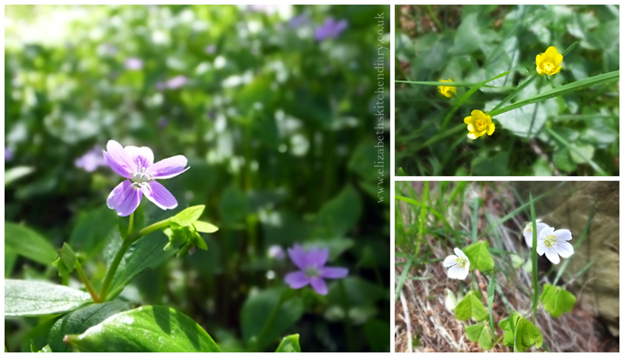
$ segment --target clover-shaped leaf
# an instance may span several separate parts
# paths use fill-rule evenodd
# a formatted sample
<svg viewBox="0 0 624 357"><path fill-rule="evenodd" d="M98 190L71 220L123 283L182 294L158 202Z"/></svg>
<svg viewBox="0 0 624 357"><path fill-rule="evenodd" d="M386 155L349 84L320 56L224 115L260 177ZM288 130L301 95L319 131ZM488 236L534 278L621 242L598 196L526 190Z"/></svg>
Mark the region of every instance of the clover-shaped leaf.
<svg viewBox="0 0 624 357"><path fill-rule="evenodd" d="M518 312L514 312L510 317L500 321L499 326L505 333L503 340L503 344L509 347L513 347L515 351L520 352L524 351L534 345L537 348L541 347L543 343L543 337L539 329L532 323L523 317Z"/></svg>
<svg viewBox="0 0 624 357"><path fill-rule="evenodd" d="M469 326L466 327L466 334L468 339L473 342L477 342L485 350L490 350L493 346L493 342L490 333L488 329L483 322L478 324Z"/></svg>
<svg viewBox="0 0 624 357"><path fill-rule="evenodd" d="M484 272L492 271L494 267L494 262L492 257L488 250L488 246L489 246L487 241L480 241L462 249L464 253L467 256L470 262L470 269L471 271L475 269Z"/></svg>
<svg viewBox="0 0 624 357"><path fill-rule="evenodd" d="M470 319L471 317L477 321L483 321L488 318L488 314L486 309L479 299L474 295L474 292L470 291L455 308L455 317L459 320L464 321Z"/></svg>
<svg viewBox="0 0 624 357"><path fill-rule="evenodd" d="M553 286L548 284L544 284L542 295L540 296L540 300L544 306L544 309L554 317L559 317L563 314L571 311L577 301L576 297L571 293L560 287Z"/></svg>

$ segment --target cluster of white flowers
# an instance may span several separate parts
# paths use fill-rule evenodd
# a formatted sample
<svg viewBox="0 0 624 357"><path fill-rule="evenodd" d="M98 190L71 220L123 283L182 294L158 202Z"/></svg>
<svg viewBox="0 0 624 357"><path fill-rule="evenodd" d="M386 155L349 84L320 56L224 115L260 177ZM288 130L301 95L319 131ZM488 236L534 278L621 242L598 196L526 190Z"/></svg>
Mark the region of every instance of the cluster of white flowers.
<svg viewBox="0 0 624 357"><path fill-rule="evenodd" d="M538 234L537 239L537 253L541 256L545 254L548 259L554 264L560 263L560 257L567 258L574 254L574 248L569 242L572 238L571 231L567 229L562 229L556 230L540 220L536 220L536 226ZM446 257L443 263L444 267L448 268L448 278L464 280L468 275L470 264L468 257L458 248L454 248L455 255L450 255ZM528 222L523 230L523 235L528 246L532 248L532 241L533 235L532 222Z"/></svg>

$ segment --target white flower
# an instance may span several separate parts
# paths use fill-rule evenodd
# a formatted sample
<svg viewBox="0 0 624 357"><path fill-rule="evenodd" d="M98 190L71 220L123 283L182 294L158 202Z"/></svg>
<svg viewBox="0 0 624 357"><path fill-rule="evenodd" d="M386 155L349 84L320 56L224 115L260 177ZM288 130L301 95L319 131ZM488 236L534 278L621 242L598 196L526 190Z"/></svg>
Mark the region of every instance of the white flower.
<svg viewBox="0 0 624 357"><path fill-rule="evenodd" d="M570 230L564 229L560 229L555 231L553 227L547 227L540 231L538 238L537 252L540 256L545 253L547 258L554 264L558 264L560 260L559 256L566 258L570 257L574 252L574 248L568 241L572 239L572 236Z"/></svg>
<svg viewBox="0 0 624 357"><path fill-rule="evenodd" d="M470 262L466 255L458 248L454 248L455 255L451 255L446 257L443 263L444 267L450 268L448 271L448 277L451 278L464 280L467 276L469 271Z"/></svg>
<svg viewBox="0 0 624 357"><path fill-rule="evenodd" d="M533 239L532 230L532 222L528 222L523 230L523 233L526 243L529 248L532 248L532 237ZM536 224L538 236L542 229L549 227L547 224L543 223L542 224L540 219L536 219Z"/></svg>

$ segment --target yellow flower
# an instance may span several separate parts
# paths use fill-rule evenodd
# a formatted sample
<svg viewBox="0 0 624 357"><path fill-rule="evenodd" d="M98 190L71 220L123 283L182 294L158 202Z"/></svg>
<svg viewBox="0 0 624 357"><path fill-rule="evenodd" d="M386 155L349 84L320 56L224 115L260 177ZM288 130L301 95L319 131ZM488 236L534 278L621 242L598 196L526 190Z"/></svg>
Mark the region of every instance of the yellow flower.
<svg viewBox="0 0 624 357"><path fill-rule="evenodd" d="M483 135L487 132L488 135L492 135L495 130L495 126L490 116L486 114L480 110L474 110L471 112L471 116L465 118L464 121L468 126L467 128L469 132L467 136L471 139L475 139Z"/></svg>
<svg viewBox="0 0 624 357"><path fill-rule="evenodd" d="M454 94L456 94L456 87L452 86L439 86L440 93L441 93L448 98L449 98ZM447 80L441 79L440 82L452 82L452 80L451 79Z"/></svg>
<svg viewBox="0 0 624 357"><path fill-rule="evenodd" d="M556 48L551 46L542 54L538 54L536 57L536 68L537 72L541 77L545 74L549 75L553 75L557 73L561 70L561 63L563 59L563 55L559 54Z"/></svg>

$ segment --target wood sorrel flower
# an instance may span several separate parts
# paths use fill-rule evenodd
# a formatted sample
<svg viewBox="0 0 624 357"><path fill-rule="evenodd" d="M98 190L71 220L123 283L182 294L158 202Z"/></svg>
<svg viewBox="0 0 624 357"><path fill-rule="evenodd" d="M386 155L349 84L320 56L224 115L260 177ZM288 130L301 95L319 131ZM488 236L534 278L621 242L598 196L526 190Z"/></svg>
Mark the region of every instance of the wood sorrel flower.
<svg viewBox="0 0 624 357"><path fill-rule="evenodd" d="M532 222L528 222L525 226L523 230L523 235L525 240L528 247L532 248L533 231L532 226ZM546 223L542 223L540 219L536 219L536 225L538 237L541 230L547 227L549 227Z"/></svg>
<svg viewBox="0 0 624 357"><path fill-rule="evenodd" d="M561 63L563 59L563 55L559 54L556 48L551 45L545 52L536 56L536 70L539 75L542 76L545 74L550 75L548 76L558 73L561 69Z"/></svg>
<svg viewBox="0 0 624 357"><path fill-rule="evenodd" d="M454 94L456 94L456 87L452 86L439 86L439 92L448 98L449 98ZM452 80L451 79L447 80L441 79L440 82L452 82Z"/></svg>
<svg viewBox="0 0 624 357"><path fill-rule="evenodd" d="M114 188L108 197L107 202L108 207L116 210L119 216L128 216L134 212L140 204L143 194L151 201L163 210L176 208L177 200L163 185L153 180L172 178L186 171L187 160L185 156L179 155L168 158L155 163L153 152L147 147L127 146L123 148L120 143L110 139L107 144L107 151L103 151L104 159L111 169L121 176L130 179L124 181Z"/></svg>
<svg viewBox="0 0 624 357"><path fill-rule="evenodd" d="M475 139L486 134L491 135L495 130L495 126L490 116L480 110L474 110L471 112L471 116L465 118L464 122L468 125L467 128L469 132L467 135L469 139Z"/></svg>
<svg viewBox="0 0 624 357"><path fill-rule="evenodd" d="M310 284L317 293L323 295L327 295L328 289L324 279L337 279L346 277L348 273L348 269L340 267L325 267L328 257L329 252L328 248L311 248L308 253L299 245L294 245L294 247L288 249L288 254L292 261L301 271L292 272L286 275L285 281L292 289L299 289Z"/></svg>
<svg viewBox="0 0 624 357"><path fill-rule="evenodd" d="M539 232L538 239L537 253L541 256L545 253L547 258L554 264L558 264L560 260L559 256L567 258L574 254L574 248L568 241L572 239L571 230L563 229L556 230L552 227L546 227Z"/></svg>
<svg viewBox="0 0 624 357"><path fill-rule="evenodd" d="M454 248L455 255L447 256L443 262L443 266L449 268L448 273L449 278L464 280L467 276L469 271L470 262L467 256L458 248Z"/></svg>

